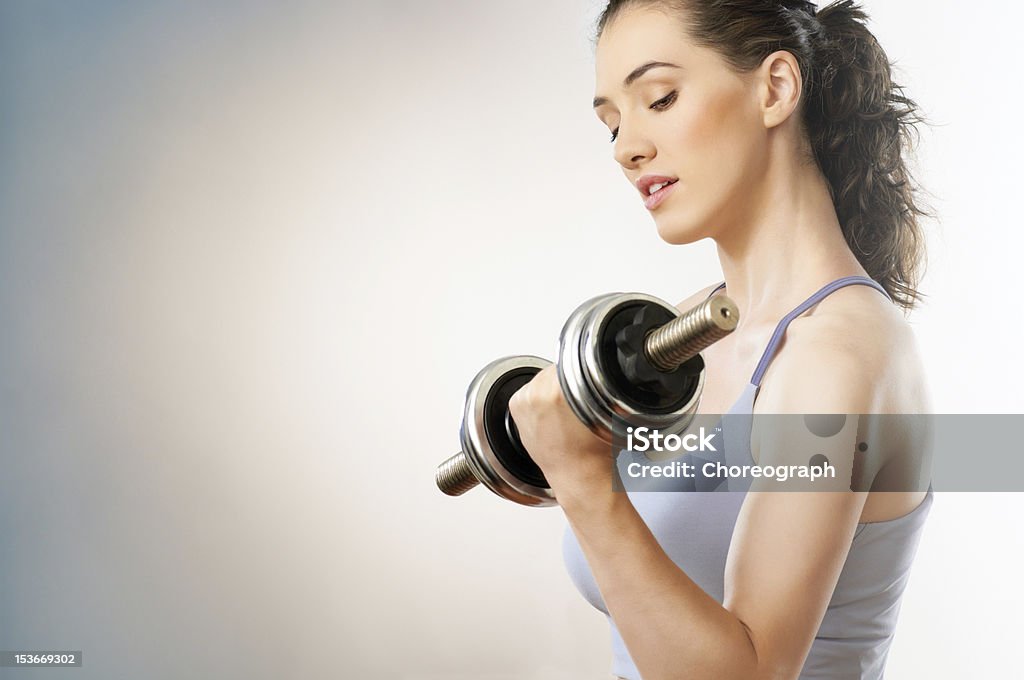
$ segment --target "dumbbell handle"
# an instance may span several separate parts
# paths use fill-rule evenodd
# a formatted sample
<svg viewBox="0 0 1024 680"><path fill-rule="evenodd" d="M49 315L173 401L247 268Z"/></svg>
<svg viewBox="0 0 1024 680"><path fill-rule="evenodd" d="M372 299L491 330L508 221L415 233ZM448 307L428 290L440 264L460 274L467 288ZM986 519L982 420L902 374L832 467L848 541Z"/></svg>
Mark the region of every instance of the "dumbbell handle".
<svg viewBox="0 0 1024 680"><path fill-rule="evenodd" d="M735 329L739 317L737 308L729 297L717 294L649 334L644 343L644 348L650 361L662 371L672 371ZM469 464L465 454L460 451L442 463L436 470L435 481L440 490L451 497L461 495L480 483Z"/></svg>
<svg viewBox="0 0 1024 680"><path fill-rule="evenodd" d="M648 358L656 367L665 372L672 371L735 329L739 318L738 310L734 302L726 295L715 295L665 325L650 333L643 344Z"/></svg>
<svg viewBox="0 0 1024 680"><path fill-rule="evenodd" d="M436 484L441 491L450 496L458 496L468 491L478 485L480 481L474 474L464 453L460 451L443 462L437 469L435 475Z"/></svg>

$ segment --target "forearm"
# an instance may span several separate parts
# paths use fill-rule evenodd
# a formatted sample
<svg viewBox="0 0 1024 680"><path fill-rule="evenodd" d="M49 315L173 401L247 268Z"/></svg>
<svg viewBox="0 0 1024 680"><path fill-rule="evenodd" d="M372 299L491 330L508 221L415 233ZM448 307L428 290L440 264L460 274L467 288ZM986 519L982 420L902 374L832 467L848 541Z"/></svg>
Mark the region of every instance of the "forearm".
<svg viewBox="0 0 1024 680"><path fill-rule="evenodd" d="M606 489L559 493L559 501L575 533L602 594L607 608L644 680L667 680L676 678L728 680L733 678L747 680L757 677L757 656L744 626L735 616L705 592L666 555L625 494L613 492L610 487Z"/></svg>

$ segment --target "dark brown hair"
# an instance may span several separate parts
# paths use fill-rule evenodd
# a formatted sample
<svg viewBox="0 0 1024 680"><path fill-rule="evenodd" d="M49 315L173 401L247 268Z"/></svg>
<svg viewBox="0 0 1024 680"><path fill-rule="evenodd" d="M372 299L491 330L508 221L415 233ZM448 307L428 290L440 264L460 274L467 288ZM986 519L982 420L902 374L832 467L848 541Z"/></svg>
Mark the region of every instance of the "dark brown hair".
<svg viewBox="0 0 1024 680"><path fill-rule="evenodd" d="M923 122L915 102L905 96L903 88L892 81L890 61L867 25L867 14L852 0L840 0L815 12L813 3L790 0L611 0L598 19L595 44L605 28L624 8L636 6L657 7L679 17L690 39L698 45L716 50L735 70L746 73L757 68L769 54L779 50L790 51L799 62L803 83L802 121L816 162L828 182L838 219L847 243L867 273L907 312L925 295L916 289L926 253L919 217L932 215L919 204L918 189L907 167L903 152L912 150L916 123Z"/></svg>

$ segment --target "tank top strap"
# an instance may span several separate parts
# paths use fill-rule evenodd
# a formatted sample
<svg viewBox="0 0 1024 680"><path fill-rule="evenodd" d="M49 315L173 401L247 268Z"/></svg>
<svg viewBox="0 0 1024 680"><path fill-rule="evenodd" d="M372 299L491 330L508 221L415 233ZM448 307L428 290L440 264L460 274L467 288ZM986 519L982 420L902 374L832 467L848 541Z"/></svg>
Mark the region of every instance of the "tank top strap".
<svg viewBox="0 0 1024 680"><path fill-rule="evenodd" d="M790 322L836 290L845 286L858 284L872 286L892 300L888 293L882 286L872 279L863 276L855 275L840 278L829 283L824 286L786 315L778 324L755 370L750 383L758 388L767 369Z"/></svg>
<svg viewBox="0 0 1024 680"><path fill-rule="evenodd" d="M714 294L726 287L726 282L722 281L716 288L711 291L706 298L706 300L711 298Z"/></svg>

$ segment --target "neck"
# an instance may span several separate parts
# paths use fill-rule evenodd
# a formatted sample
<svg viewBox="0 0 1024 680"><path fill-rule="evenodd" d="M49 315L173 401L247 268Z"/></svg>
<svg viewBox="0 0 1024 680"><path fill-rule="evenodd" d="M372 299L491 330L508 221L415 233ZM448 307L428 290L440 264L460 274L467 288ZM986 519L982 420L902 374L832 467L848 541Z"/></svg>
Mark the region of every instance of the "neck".
<svg viewBox="0 0 1024 680"><path fill-rule="evenodd" d="M783 168L771 168L764 176L774 179L764 184L747 205L742 218L730 221L730 226L714 236L729 297L738 305L741 321L738 329L765 323L774 323L812 293L830 281L846 275L867 275L844 240L825 179L816 167L794 162Z"/></svg>

